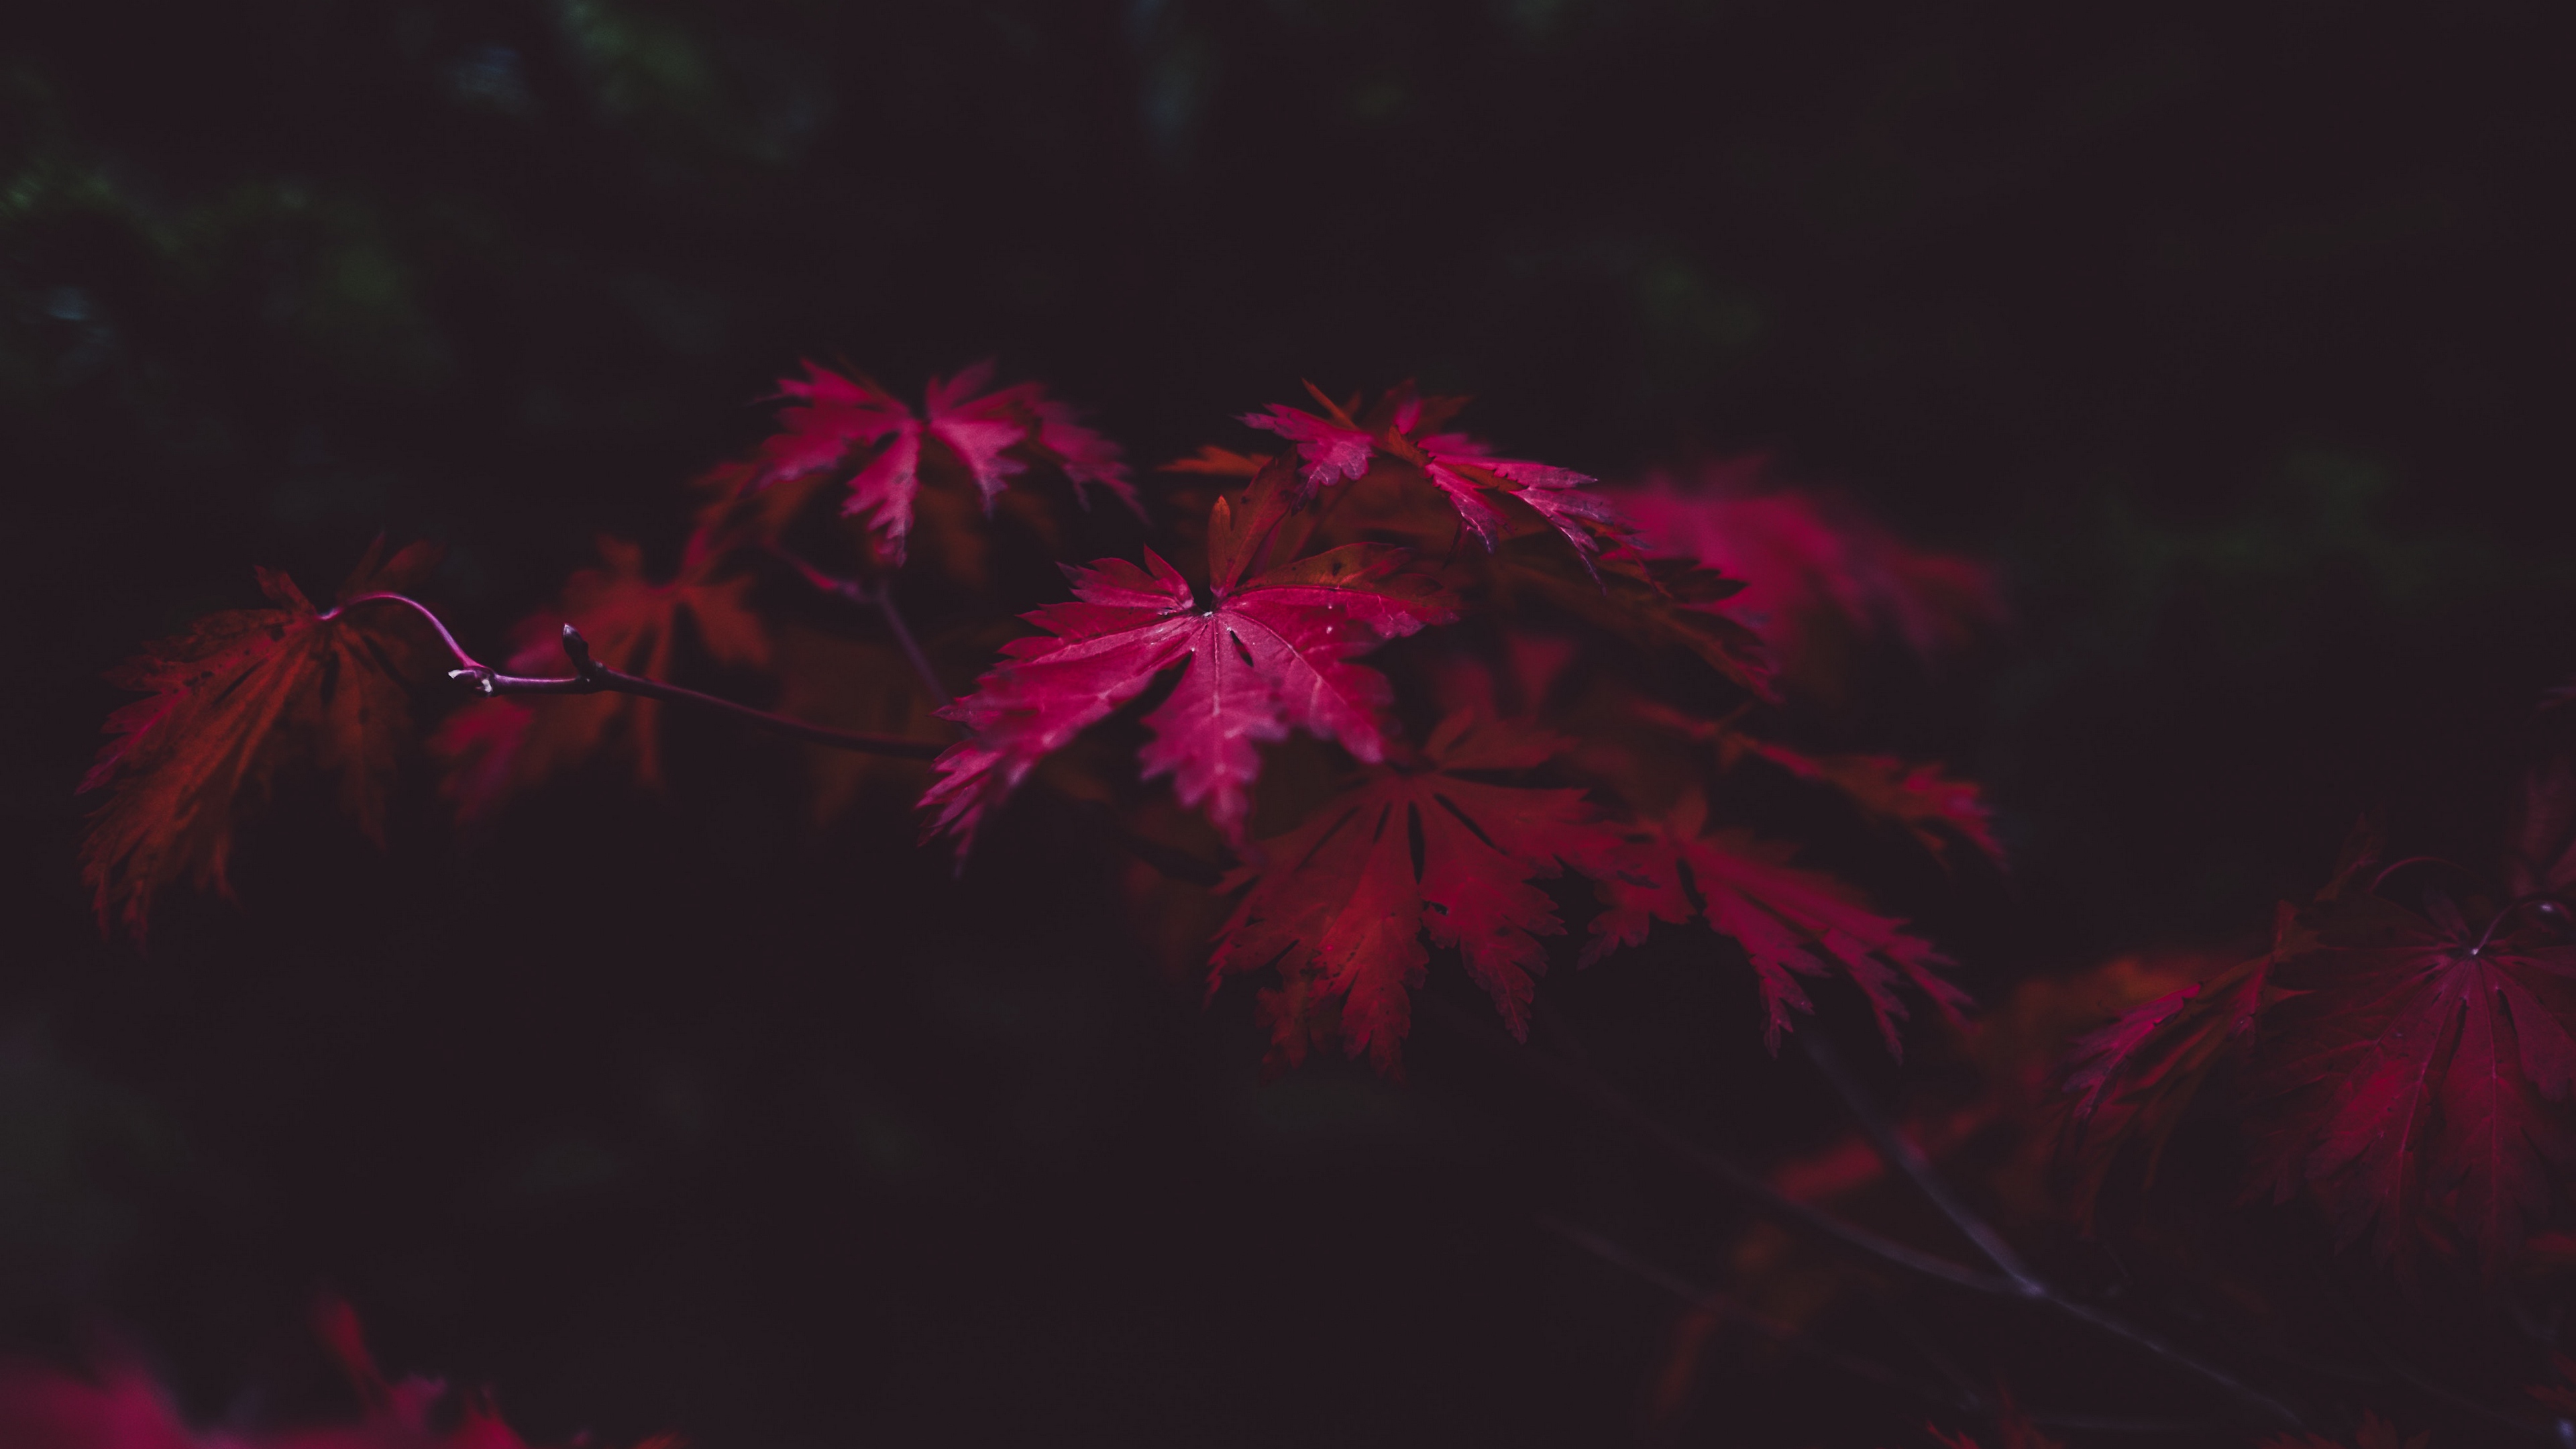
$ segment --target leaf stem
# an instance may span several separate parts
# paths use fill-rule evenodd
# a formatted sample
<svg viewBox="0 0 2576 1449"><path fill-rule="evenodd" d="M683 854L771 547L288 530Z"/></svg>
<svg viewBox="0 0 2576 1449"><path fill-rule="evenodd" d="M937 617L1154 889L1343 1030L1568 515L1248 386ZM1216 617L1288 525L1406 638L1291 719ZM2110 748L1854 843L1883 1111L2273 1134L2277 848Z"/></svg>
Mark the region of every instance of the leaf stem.
<svg viewBox="0 0 2576 1449"><path fill-rule="evenodd" d="M326 621L333 619L349 608L364 604L389 603L406 607L428 623L460 666L469 669L482 668L458 643L441 618L426 606L407 596L395 593L370 593L351 597L318 617Z"/></svg>

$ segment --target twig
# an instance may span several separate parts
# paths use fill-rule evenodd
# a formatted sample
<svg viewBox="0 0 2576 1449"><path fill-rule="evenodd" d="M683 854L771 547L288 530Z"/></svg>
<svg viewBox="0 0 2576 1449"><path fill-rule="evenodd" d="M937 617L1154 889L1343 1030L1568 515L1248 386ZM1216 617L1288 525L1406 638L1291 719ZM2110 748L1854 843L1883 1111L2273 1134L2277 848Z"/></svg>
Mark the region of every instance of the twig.
<svg viewBox="0 0 2576 1449"><path fill-rule="evenodd" d="M458 665L448 676L486 696L620 693L714 710L793 737L835 748L899 758L934 759L947 748L940 743L835 729L754 708L702 692L633 675L602 664L592 657L586 641L569 622L562 627L563 646L575 672L566 678L535 678L506 675L476 660L462 648L440 618L426 606L402 594L379 593L352 598L324 618L361 604L387 603L407 607L429 623Z"/></svg>
<svg viewBox="0 0 2576 1449"><path fill-rule="evenodd" d="M1958 1199L1918 1150L1874 1104L1831 1049L1811 1031L1799 1034L1807 1054L1845 1102L1881 1155L1908 1175L1923 1194L2011 1281L2015 1295L2133 1344L2251 1404L2259 1405L2285 1427L2305 1428L2303 1418L2279 1400L2146 1329L2070 1297L2036 1275L1991 1226Z"/></svg>

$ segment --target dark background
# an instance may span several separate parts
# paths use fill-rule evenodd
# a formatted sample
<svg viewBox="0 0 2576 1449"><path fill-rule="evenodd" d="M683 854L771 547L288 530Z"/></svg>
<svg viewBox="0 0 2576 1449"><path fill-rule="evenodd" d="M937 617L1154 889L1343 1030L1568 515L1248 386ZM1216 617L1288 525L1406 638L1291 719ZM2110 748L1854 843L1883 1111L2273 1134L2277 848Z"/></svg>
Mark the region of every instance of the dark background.
<svg viewBox="0 0 2576 1449"><path fill-rule="evenodd" d="M2545 7L2454 5L2395 19L2305 2L2133 8L1492 0L1488 3L251 3L17 10L0 42L0 474L8 483L4 808L17 864L0 876L0 1335L57 1350L109 1325L157 1354L200 1414L319 1392L298 1313L317 1285L351 1294L395 1362L489 1383L534 1436L681 1430L710 1449L875 1443L1331 1444L1607 1442L1632 1432L1670 1309L1533 1225L1540 1210L1621 1227L1690 1269L1722 1252L1724 1213L1432 1036L1402 1090L1332 1063L1264 1088L1243 993L1206 1010L1144 963L1095 855L1037 819L957 886L889 815L807 832L781 756L703 733L666 798L576 785L460 841L416 780L387 863L292 791L243 848L241 906L173 898L148 956L97 939L72 865L76 781L118 696L96 676L140 641L251 595L253 562L326 590L378 528L450 545L436 593L471 642L543 601L601 527L673 541L682 480L761 434L770 380L803 356L844 357L902 389L986 354L1078 401L1142 463L1249 436L1225 420L1312 377L1338 391L1409 377L1479 395L1472 422L1516 451L1613 478L1694 455L1771 450L1786 474L1850 489L1916 537L2000 560L2019 624L1984 653L1818 728L1945 757L1989 782L2019 869L1923 906L1981 990L2135 946L2223 937L2315 882L2358 808L2387 805L2402 845L2485 863L2537 693L2576 670L2567 400L2576 335L2569 47ZM1759 1152L1816 1129L1813 1082L1762 1057L1741 1002L1680 959L1570 996L1709 1138ZM1714 1371L1682 1441L1878 1442L1921 1414L1779 1368Z"/></svg>

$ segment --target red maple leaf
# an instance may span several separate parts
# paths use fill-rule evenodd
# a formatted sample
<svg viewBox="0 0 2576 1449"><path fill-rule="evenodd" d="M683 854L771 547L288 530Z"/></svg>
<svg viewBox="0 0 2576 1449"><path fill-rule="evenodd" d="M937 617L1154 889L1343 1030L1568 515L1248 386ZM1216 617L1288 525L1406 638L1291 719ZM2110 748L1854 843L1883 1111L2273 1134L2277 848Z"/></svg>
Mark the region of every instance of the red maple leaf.
<svg viewBox="0 0 2576 1449"><path fill-rule="evenodd" d="M1563 932L1549 896L1527 882L1557 874L1559 861L1596 875L1620 839L1577 790L1525 788L1465 778L1461 772L1519 771L1537 766L1571 743L1526 725L1493 722L1460 710L1434 730L1418 762L1380 766L1287 834L1262 841L1263 864L1239 868L1222 888L1252 887L1219 935L1211 963L1210 992L1227 976L1275 966L1283 984L1263 994L1263 1014L1273 1030L1273 1065L1296 1065L1317 1036L1337 1036L1348 1054L1367 1053L1392 1074L1410 1019L1409 992L1421 983L1429 958L1424 942L1458 949L1470 977L1488 992L1515 1036L1525 1038L1534 977L1546 969L1546 951L1537 938Z"/></svg>
<svg viewBox="0 0 2576 1449"><path fill-rule="evenodd" d="M1626 537L1629 526L1608 497L1588 490L1596 479L1571 469L1496 456L1485 442L1460 432L1421 438L1424 473L1448 496L1466 523L1491 551L1502 523L1486 495L1508 495L1533 508L1585 557L1599 552L1603 542Z"/></svg>
<svg viewBox="0 0 2576 1449"><path fill-rule="evenodd" d="M1588 965L1620 945L1642 945L1654 920L1680 925L1696 916L1743 947L1754 969L1766 1015L1765 1042L1775 1055L1793 1010L1812 1013L1813 1007L1798 979L1830 977L1837 966L1865 995L1891 1052L1902 1055L1897 1023L1909 1014L1895 987L1909 983L1955 1021L1969 999L1938 972L1948 959L1892 918L1878 915L1851 901L1849 890L1833 877L1792 867L1739 831L1705 834L1707 803L1696 791L1684 795L1667 816L1624 841L1598 891L1607 908L1594 920L1582 963Z"/></svg>
<svg viewBox="0 0 2576 1449"><path fill-rule="evenodd" d="M605 536L596 541L604 566L578 570L567 580L557 607L528 616L513 628L508 673L549 677L566 673L560 630L566 621L580 630L596 659L613 668L661 680L671 677L677 643L685 628L708 657L726 665L766 664L771 648L765 628L747 603L748 577L719 578L719 560L702 532L692 537L677 574L665 583L650 582L638 544ZM431 745L450 765L446 787L465 819L485 815L505 799L591 757L614 740L631 754L638 783L656 787L662 781L657 703L624 693L555 696L536 702L510 696L483 699L458 710L443 723Z"/></svg>
<svg viewBox="0 0 2576 1449"><path fill-rule="evenodd" d="M346 1375L363 1408L356 1422L270 1431L190 1430L169 1396L147 1372L130 1363L115 1363L93 1378L27 1364L0 1367L0 1441L16 1449L529 1449L526 1441L500 1417L489 1393L450 1393L440 1381L413 1377L396 1382L387 1380L367 1350L354 1313L337 1300L325 1300L316 1311L318 1334ZM676 1436L662 1435L643 1442L637 1449L680 1449Z"/></svg>
<svg viewBox="0 0 2576 1449"><path fill-rule="evenodd" d="M1296 485L1284 466L1264 471L1237 505L1217 499L1209 522L1210 603L1201 609L1188 581L1149 548L1145 568L1115 558L1067 571L1077 599L1022 616L1048 633L1004 646L1005 659L943 715L967 725L973 736L941 756L922 807L936 812L926 834L948 833L964 852L984 811L1018 785L1036 762L1145 689L1162 669L1187 665L1173 694L1145 718L1151 736L1140 754L1145 778L1169 773L1184 805L1206 804L1211 821L1240 841L1261 742L1283 739L1295 727L1335 741L1365 763L1386 757L1378 716L1391 693L1383 676L1348 661L1385 641L1454 617L1445 594L1433 579L1401 572L1409 552L1381 544L1351 544L1244 577L1274 527L1291 508Z"/></svg>
<svg viewBox="0 0 2576 1449"><path fill-rule="evenodd" d="M2318 908L2317 948L2277 964L2271 975L2285 998L2267 1014L2262 1065L2251 1094L2267 1105L2260 1136L2258 1185L2284 1201L2304 1184L2318 1191L2342 1243L2369 1237L2378 1256L2405 1266L2415 1249L2445 1224L2475 1245L2491 1275L2520 1247L2528 1220L2548 1210L2551 1176L2576 1167L2576 1139L2559 1108L2576 1088L2576 951L2518 909L2473 928L2447 898L2433 895L2423 916L2373 896L2355 895Z"/></svg>
<svg viewBox="0 0 2576 1449"><path fill-rule="evenodd" d="M1278 404L1241 418L1246 424L1279 434L1303 461L1304 492L1309 496L1327 485L1364 478L1379 454L1417 469L1448 501L1462 522L1491 552L1507 530L1497 500L1514 499L1535 511L1586 559L1627 537L1627 528L1611 501L1585 487L1595 480L1574 470L1495 456L1486 444L1463 433L1428 433L1464 406L1465 398L1424 398L1408 384L1391 390L1362 418L1309 384L1308 391L1330 416L1322 417ZM1169 465L1176 472L1230 472L1238 456L1210 447L1199 458Z"/></svg>
<svg viewBox="0 0 2576 1449"><path fill-rule="evenodd" d="M762 444L742 485L752 490L842 468L859 449L878 449L851 477L844 513L864 517L892 562L901 563L913 521L925 439L946 448L967 471L988 516L1007 479L1024 471L1031 460L1052 463L1072 482L1077 500L1088 506L1087 484L1101 485L1143 516L1115 443L1076 422L1073 410L1032 382L984 394L995 368L987 360L948 380L930 379L920 416L868 377L839 374L808 362L806 379L781 379L781 393L802 403L781 411L781 431Z"/></svg>
<svg viewBox="0 0 2576 1449"><path fill-rule="evenodd" d="M115 711L104 725L109 737L80 789L110 791L85 828L80 857L103 929L120 921L140 944L153 896L185 877L229 896L228 863L236 826L266 803L278 765L301 755L340 775L340 803L369 837L381 841L388 788L411 723L407 679L425 673L418 618L399 606L348 607L361 596L413 587L435 566L436 550L418 543L385 560L380 539L343 584L334 609L318 612L284 572L262 568L255 573L273 608L223 611L198 620L186 633L158 642L108 675L110 682L150 695Z"/></svg>

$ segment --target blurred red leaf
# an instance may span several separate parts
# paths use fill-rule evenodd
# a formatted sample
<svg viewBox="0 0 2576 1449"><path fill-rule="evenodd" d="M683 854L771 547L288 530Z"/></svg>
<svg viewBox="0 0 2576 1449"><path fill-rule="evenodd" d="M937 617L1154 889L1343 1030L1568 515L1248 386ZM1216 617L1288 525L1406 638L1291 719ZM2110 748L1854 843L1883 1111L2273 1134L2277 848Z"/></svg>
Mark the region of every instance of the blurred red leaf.
<svg viewBox="0 0 2576 1449"><path fill-rule="evenodd" d="M139 944L153 897L182 878L229 895L228 864L236 827L266 803L279 765L302 757L339 774L341 805L370 837L381 841L389 783L411 726L407 679L428 672L419 618L399 605L347 606L362 595L413 588L435 565L436 549L418 543L386 559L379 539L342 586L334 609L318 612L283 571L255 571L272 608L223 611L198 620L185 633L155 643L107 676L111 682L149 695L114 712L104 725L109 737L80 789L109 791L87 822L80 850L85 878L103 929L122 924Z"/></svg>
<svg viewBox="0 0 2576 1449"><path fill-rule="evenodd" d="M1864 639L1890 631L1927 662L1964 645L1981 629L2002 623L2008 614L1992 567L1964 556L1918 549L1845 500L1773 486L1764 479L1765 460L1755 457L1709 464L1687 481L1656 473L1640 485L1607 490L1650 552L1679 554L1747 582L1736 609L1772 646L1788 669L1815 683L1822 667L1815 655L1824 630L1835 629Z"/></svg>

